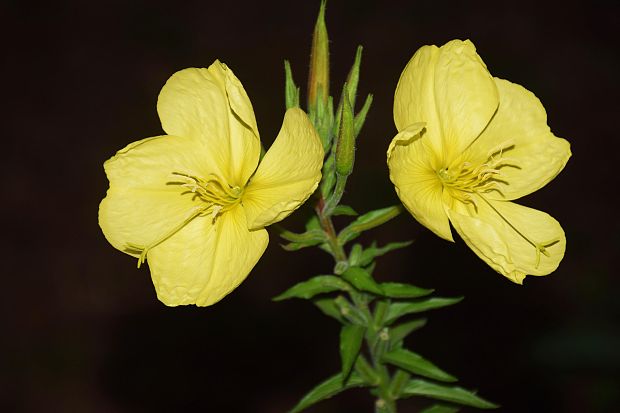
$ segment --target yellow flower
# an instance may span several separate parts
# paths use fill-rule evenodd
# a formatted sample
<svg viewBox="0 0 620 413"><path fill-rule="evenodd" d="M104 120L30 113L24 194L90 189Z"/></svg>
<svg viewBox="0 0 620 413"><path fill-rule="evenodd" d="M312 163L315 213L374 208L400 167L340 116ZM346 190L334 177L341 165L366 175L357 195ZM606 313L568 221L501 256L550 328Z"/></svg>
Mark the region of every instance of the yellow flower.
<svg viewBox="0 0 620 413"><path fill-rule="evenodd" d="M296 209L312 194L321 178L323 151L319 138L305 113L297 108L287 110L279 134L259 165L261 146L253 109L243 86L227 66L217 61L207 69L189 68L176 73L168 80L159 95L157 109L166 135L149 138L128 145L104 164L110 187L99 208L99 223L108 241L116 248L139 259L139 265L147 258L158 299L170 306L189 304L207 306L217 302L241 283L263 253L268 243L267 226L283 219Z"/></svg>
<svg viewBox="0 0 620 413"><path fill-rule="evenodd" d="M441 47L425 46L418 50L402 73L395 93L394 118L398 133L387 150L390 177L402 202L414 217L440 237L453 242L450 222L471 249L495 270L520 285L526 275L547 275L556 269L565 252L565 235L559 223L546 213L509 202L538 190L550 181L563 169L571 154L568 142L553 135L548 127L544 107L534 95L523 87L505 80L492 77L470 41L454 40Z"/></svg>

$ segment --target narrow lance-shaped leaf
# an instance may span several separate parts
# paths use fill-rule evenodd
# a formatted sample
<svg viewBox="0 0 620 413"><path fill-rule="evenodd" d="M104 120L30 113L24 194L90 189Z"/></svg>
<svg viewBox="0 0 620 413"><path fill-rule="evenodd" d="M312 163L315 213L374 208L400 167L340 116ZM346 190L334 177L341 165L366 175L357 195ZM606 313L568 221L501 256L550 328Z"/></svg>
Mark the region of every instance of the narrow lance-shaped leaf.
<svg viewBox="0 0 620 413"><path fill-rule="evenodd" d="M385 362L401 368L418 375L441 381L450 382L458 381L457 379L451 375L445 372L435 365L418 354L404 349L396 349L384 354L382 360Z"/></svg>
<svg viewBox="0 0 620 413"><path fill-rule="evenodd" d="M342 379L346 381L356 360L360 351L366 329L364 326L349 324L342 327L340 335L340 351L342 367Z"/></svg>
<svg viewBox="0 0 620 413"><path fill-rule="evenodd" d="M387 222L393 218L399 215L402 210L401 206L396 205L389 207L371 211L359 217L340 232L338 236L338 240L341 245L343 245L347 242L357 237L362 232L374 228Z"/></svg>
<svg viewBox="0 0 620 413"><path fill-rule="evenodd" d="M400 347L400 343L411 333L421 328L426 325L427 319L415 319L390 328L389 332L390 342L390 347L393 348Z"/></svg>
<svg viewBox="0 0 620 413"><path fill-rule="evenodd" d="M385 296L392 298L415 298L425 296L430 294L435 290L422 288L411 284L388 282L379 284Z"/></svg>
<svg viewBox="0 0 620 413"><path fill-rule="evenodd" d="M437 384L420 379L415 379L410 381L403 389L401 393L401 397L406 396L423 396L439 400L475 407L482 409L491 409L498 408L499 406L477 396L475 393L459 387L453 386L449 386Z"/></svg>
<svg viewBox="0 0 620 413"><path fill-rule="evenodd" d="M341 312L339 306L335 302L333 298L318 298L313 300L314 305L322 312L326 315L335 319L339 321L340 323L345 324L346 322Z"/></svg>
<svg viewBox="0 0 620 413"><path fill-rule="evenodd" d="M405 302L393 303L390 307L387 315L385 319L385 324L389 325L400 317L407 314L416 313L448 306L453 305L463 300L463 297L450 298L436 297L431 298L413 302Z"/></svg>
<svg viewBox="0 0 620 413"><path fill-rule="evenodd" d="M340 278L330 275L319 275L308 280L297 284L281 294L273 298L273 301L279 301L292 298L310 299L319 294L332 292L335 291L347 291L351 290L351 286Z"/></svg>
<svg viewBox="0 0 620 413"><path fill-rule="evenodd" d="M436 405L431 406L423 410L421 413L455 413L459 411L459 409L454 407L436 404Z"/></svg>
<svg viewBox="0 0 620 413"><path fill-rule="evenodd" d="M382 247L377 247L374 241L371 246L365 249L362 254L359 261L359 266L365 266L371 263L375 258L383 255L391 251L409 246L414 241L406 241L402 242L397 242L389 243Z"/></svg>
<svg viewBox="0 0 620 413"><path fill-rule="evenodd" d="M375 281L372 277L365 269L358 267L353 266L344 271L341 277L350 283L359 290L366 291L375 294L382 295L383 293L382 289Z"/></svg>
<svg viewBox="0 0 620 413"><path fill-rule="evenodd" d="M355 216L359 215L352 207L345 205L341 204L337 206L333 209L332 215L335 216L343 215L350 216Z"/></svg>
<svg viewBox="0 0 620 413"><path fill-rule="evenodd" d="M364 381L355 373L352 373L344 386L343 383L341 374L334 375L318 385L303 397L300 401L289 413L298 413L318 402L332 397L347 389L357 387L365 387Z"/></svg>
<svg viewBox="0 0 620 413"><path fill-rule="evenodd" d="M279 234L281 237L289 241L296 242L316 242L314 241L322 242L327 240L326 235L322 230L318 229L310 230L303 233L295 233L286 230L282 230Z"/></svg>

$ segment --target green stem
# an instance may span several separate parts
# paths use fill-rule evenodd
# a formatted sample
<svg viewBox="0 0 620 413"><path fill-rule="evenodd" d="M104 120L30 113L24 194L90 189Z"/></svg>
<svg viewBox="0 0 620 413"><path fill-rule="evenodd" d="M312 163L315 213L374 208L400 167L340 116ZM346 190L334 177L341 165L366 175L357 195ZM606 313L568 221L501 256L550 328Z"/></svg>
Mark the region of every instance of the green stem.
<svg viewBox="0 0 620 413"><path fill-rule="evenodd" d="M366 337L366 341L372 365L363 366L373 370L378 379L376 385L378 391L375 403L375 413L397 413L396 401L391 392L391 386L392 378L387 368L380 359L387 348L389 338L383 328L383 315L378 313L384 312L387 307L384 303L378 302L374 315L369 311L367 296L357 291L350 291L349 296L351 302L355 308L365 315L370 327ZM348 263L348 257L343 247L338 241L336 232L324 199L321 195L315 208L315 210L322 228L326 235L336 263ZM337 202L330 207L334 207L339 203ZM346 182L346 178L342 180Z"/></svg>

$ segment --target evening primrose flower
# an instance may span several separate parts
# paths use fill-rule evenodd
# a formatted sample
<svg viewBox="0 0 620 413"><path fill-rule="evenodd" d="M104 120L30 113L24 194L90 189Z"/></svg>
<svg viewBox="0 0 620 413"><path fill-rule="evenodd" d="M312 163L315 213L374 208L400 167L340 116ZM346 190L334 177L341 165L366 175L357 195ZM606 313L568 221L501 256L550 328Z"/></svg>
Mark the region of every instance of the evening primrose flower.
<svg viewBox="0 0 620 413"><path fill-rule="evenodd" d="M242 282L263 253L268 243L267 226L283 219L303 203L315 190L321 177L323 150L319 138L305 113L297 108L287 110L280 133L259 164L261 145L252 106L241 83L227 66L217 61L207 69L189 68L176 73L168 80L159 95L157 109L166 136L148 138L129 145L103 164L111 186L99 209L99 223L108 241L117 249L138 258L138 266L147 259L158 298L165 304L172 306L188 304L207 306L219 301Z"/></svg>
<svg viewBox="0 0 620 413"><path fill-rule="evenodd" d="M520 285L526 275L547 275L556 269L565 252L565 235L559 223L546 213L510 202L537 190L549 182L563 169L571 154L568 141L553 136L547 124L546 111L536 96L521 86L502 79L492 77L470 41L454 40L441 47L425 46L417 51L402 73L395 93L394 118L398 133L391 143L387 153L390 177L402 202L414 217L440 237L453 242L450 223L473 251L495 270Z"/></svg>

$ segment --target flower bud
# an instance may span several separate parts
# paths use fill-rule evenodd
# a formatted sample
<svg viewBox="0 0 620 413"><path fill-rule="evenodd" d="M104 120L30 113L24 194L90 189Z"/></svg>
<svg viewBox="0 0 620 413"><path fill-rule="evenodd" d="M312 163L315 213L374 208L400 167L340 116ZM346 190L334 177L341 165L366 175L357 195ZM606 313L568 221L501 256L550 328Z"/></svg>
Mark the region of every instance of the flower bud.
<svg viewBox="0 0 620 413"><path fill-rule="evenodd" d="M328 36L324 17L325 15L325 1L322 0L318 17L314 29L311 53L310 70L308 82L308 108L309 112L313 112L319 104L327 107L329 96L329 51Z"/></svg>
<svg viewBox="0 0 620 413"><path fill-rule="evenodd" d="M354 117L352 108L349 101L348 92L348 86L346 83L342 94L343 103L337 141L336 152L336 173L342 176L347 176L351 174L353 167L355 155L355 138Z"/></svg>

